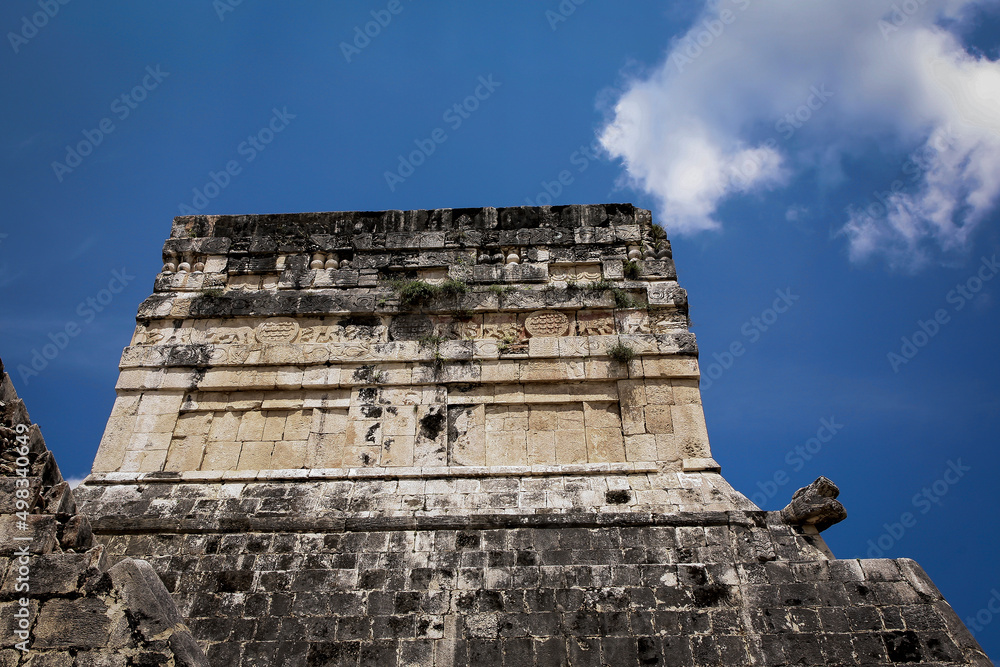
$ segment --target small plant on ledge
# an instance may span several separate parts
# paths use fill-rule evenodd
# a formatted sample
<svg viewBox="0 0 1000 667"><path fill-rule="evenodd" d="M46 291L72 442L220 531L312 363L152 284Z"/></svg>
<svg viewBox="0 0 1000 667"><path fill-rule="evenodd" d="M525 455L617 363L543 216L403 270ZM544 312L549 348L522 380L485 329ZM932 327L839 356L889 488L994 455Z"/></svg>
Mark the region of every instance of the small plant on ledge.
<svg viewBox="0 0 1000 667"><path fill-rule="evenodd" d="M391 280L390 287L397 293L401 305L405 307L424 305L439 294L440 288L421 280Z"/></svg>
<svg viewBox="0 0 1000 667"><path fill-rule="evenodd" d="M641 273L641 265L638 261L630 260L623 263L623 271L625 279L634 280L639 280Z"/></svg>
<svg viewBox="0 0 1000 667"><path fill-rule="evenodd" d="M506 285L496 283L489 285L488 290L499 297L509 293L515 292L518 289L512 285Z"/></svg>
<svg viewBox="0 0 1000 667"><path fill-rule="evenodd" d="M605 279L593 282L588 285L588 289L599 292L603 292L608 291L612 292L616 307L624 309L632 309L641 307L642 304L623 289L619 287L612 281Z"/></svg>
<svg viewBox="0 0 1000 667"><path fill-rule="evenodd" d="M620 341L615 344L607 348L607 353L609 357L615 361L625 364L627 363L636 357L636 352L626 343Z"/></svg>
<svg viewBox="0 0 1000 667"><path fill-rule="evenodd" d="M421 347L432 347L436 348L439 344L445 340L444 336L436 334L431 334L419 338L418 341Z"/></svg>
<svg viewBox="0 0 1000 667"><path fill-rule="evenodd" d="M408 280L396 279L389 282L390 287L398 294L401 306L408 307L425 305L434 299L443 296L453 297L465 294L468 290L468 285L463 281L449 278L440 285L433 285L422 280Z"/></svg>
<svg viewBox="0 0 1000 667"><path fill-rule="evenodd" d="M618 289L614 282L606 279L600 279L592 282L587 286L589 290L601 292L611 290Z"/></svg>
<svg viewBox="0 0 1000 667"><path fill-rule="evenodd" d="M512 351L513 347L518 343L518 337L516 334L509 332L504 332L498 344L498 351L501 355Z"/></svg>
<svg viewBox="0 0 1000 667"><path fill-rule="evenodd" d="M613 291L613 296L615 301L616 307L623 309L631 309L640 308L643 304L637 300L624 290L616 287Z"/></svg>
<svg viewBox="0 0 1000 667"><path fill-rule="evenodd" d="M468 290L468 286L465 281L448 278L438 287L439 292L445 296L459 296L465 294Z"/></svg>

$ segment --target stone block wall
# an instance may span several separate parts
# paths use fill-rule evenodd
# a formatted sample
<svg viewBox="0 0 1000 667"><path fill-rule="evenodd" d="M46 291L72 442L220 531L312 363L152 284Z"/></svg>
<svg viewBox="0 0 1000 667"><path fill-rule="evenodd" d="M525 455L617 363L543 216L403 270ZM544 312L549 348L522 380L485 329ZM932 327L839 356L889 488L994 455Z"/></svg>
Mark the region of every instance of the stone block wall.
<svg viewBox="0 0 1000 667"><path fill-rule="evenodd" d="M778 513L719 511L642 512L625 505L565 513L437 513L387 516L353 497L338 505L338 494L288 482L233 482L216 486L170 482L149 477L140 484L88 486L86 508L109 513L94 524L113 555L146 557L161 574L212 664L351 667L486 665L522 666L737 665L990 665L981 650L919 566L908 560L830 560L820 538L781 522Z"/></svg>
<svg viewBox="0 0 1000 667"><path fill-rule="evenodd" d="M677 284L669 243L651 223L649 213L626 205L535 208L177 218L153 295L141 305L132 345L123 352L117 400L94 467L94 473L297 470L639 464L673 470L714 469L697 388L696 346L687 328L686 293Z"/></svg>
<svg viewBox="0 0 1000 667"><path fill-rule="evenodd" d="M106 547L94 540L89 520L78 512L75 500L37 426L33 424L0 361L0 569L0 665L7 667L124 667L128 665L160 665L176 667L204 667L208 664L155 571L145 562L125 558L109 569Z"/></svg>
<svg viewBox="0 0 1000 667"><path fill-rule="evenodd" d="M711 455L698 386L697 345L688 328L687 296L676 280L669 242L647 212L626 204L558 207L184 217L175 219L152 295L140 307L133 342L123 353L116 401L92 473L75 494L114 563L142 557L157 571L212 665L324 667L503 665L990 665L984 654L929 579L912 560L835 560L818 532L845 516L834 485L821 477L781 513L764 513L726 483Z"/></svg>

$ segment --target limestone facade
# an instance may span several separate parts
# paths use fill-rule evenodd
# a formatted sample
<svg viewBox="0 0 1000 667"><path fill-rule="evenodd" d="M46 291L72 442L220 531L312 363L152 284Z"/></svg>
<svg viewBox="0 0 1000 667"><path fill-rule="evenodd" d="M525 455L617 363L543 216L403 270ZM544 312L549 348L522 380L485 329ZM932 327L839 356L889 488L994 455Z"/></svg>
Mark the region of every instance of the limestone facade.
<svg viewBox="0 0 1000 667"><path fill-rule="evenodd" d="M270 478L291 470L335 478L349 471L378 471L397 476L457 474L455 469L534 468L568 465L595 472L607 469L674 472L713 469L697 385L697 349L687 326L686 294L677 283L668 241L656 232L647 212L628 206L589 206L547 212L533 228L520 227L537 209L328 214L288 235L255 223L248 239L230 237L243 222L209 218L179 222L164 249L164 265L153 294L141 307L132 344L123 352L117 398L94 468L94 474L172 472L201 479L253 472ZM608 352L617 348L633 356L616 358ZM407 232L418 225L437 230Z"/></svg>

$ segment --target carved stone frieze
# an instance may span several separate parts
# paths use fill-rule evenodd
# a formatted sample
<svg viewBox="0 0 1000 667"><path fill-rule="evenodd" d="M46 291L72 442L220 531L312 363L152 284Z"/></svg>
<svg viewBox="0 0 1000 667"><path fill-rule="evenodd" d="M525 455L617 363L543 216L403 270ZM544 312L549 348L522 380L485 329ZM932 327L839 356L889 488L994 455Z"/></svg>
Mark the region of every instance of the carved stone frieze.
<svg viewBox="0 0 1000 667"><path fill-rule="evenodd" d="M539 337L562 336L566 334L569 328L569 320L564 312L556 311L537 311L527 316L524 323L525 329L533 336Z"/></svg>

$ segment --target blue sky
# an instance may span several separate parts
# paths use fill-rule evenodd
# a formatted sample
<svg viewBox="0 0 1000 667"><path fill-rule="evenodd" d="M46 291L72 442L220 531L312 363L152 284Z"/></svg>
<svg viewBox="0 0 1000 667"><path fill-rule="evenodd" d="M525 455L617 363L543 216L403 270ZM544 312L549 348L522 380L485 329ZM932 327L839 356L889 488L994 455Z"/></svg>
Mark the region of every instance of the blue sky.
<svg viewBox="0 0 1000 667"><path fill-rule="evenodd" d="M172 216L185 212L252 213L631 201L667 224L701 350L705 407L713 449L729 482L770 509L782 508L793 491L823 473L840 485L850 518L824 534L838 557L907 556L922 563L963 618L975 617L1000 587L994 502L1000 422L997 255L1000 181L1000 14L997 3L951 0L899 3L853 0L835 4L730 0L712 3L578 0L496 3L411 0L342 3L185 0L158 3L13 0L0 9L5 39L0 76L8 103L0 111L4 218L0 219L0 354L68 477L87 474L113 400L118 359L132 332L136 307L150 292ZM53 339L66 345L35 377L16 372ZM976 633L988 652L1000 656L999 618ZM421 147L429 154L411 171L399 161ZM453 107L478 94L461 113Z"/></svg>

